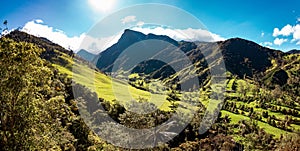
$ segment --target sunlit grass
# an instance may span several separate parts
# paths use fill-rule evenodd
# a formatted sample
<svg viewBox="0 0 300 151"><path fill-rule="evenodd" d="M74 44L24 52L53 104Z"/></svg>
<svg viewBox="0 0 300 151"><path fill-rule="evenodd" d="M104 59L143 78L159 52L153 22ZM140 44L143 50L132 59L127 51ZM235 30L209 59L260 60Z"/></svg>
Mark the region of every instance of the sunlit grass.
<svg viewBox="0 0 300 151"><path fill-rule="evenodd" d="M265 130L267 133L275 135L276 138L279 138L281 134L286 134L290 132L287 132L278 128L276 128L266 123L259 121L257 122L259 127ZM231 119L231 123L236 124L240 121L242 120L246 120L249 121L250 119L249 117L242 115L236 114L226 111L222 110L221 113L222 111L222 116L228 115Z"/></svg>
<svg viewBox="0 0 300 151"><path fill-rule="evenodd" d="M64 56L60 56L69 62L69 65L64 67L56 64L52 64L61 72L66 74L78 83L83 85L87 87L98 94L98 97L102 98L109 101L116 100L122 104L125 104L131 100L135 99L136 100L143 98L158 106L161 110L165 110L169 111L171 103L167 99L167 92L154 94L144 90L139 89L130 85L126 82L120 79L113 79L109 76L91 69L85 65L77 64L75 65L73 61ZM223 93L219 89L222 85L208 83L209 87L210 88L204 91L200 91L200 94L186 94L189 96L195 101L200 101L209 111L213 111L218 105L221 101L211 101L210 96L211 92ZM232 90L234 82L237 82L237 90L242 86L246 86L248 89L246 95L251 97L253 96L252 89L256 87L251 81L239 79L228 79L226 86L226 90ZM260 114L264 111L268 111L270 116L275 115L277 118L284 119L285 115L260 108L255 108L258 104L258 100L249 103L245 102L237 101L236 104L237 106L244 105L248 107L253 107L255 112ZM272 126L267 123L258 121L258 127L265 129L266 133L274 134L278 138L282 134L288 133L288 132ZM226 111L222 111L222 115L229 115L233 123L237 123L241 120L248 120L249 122L250 118L244 115L236 114ZM196 110L196 106L192 106L186 102L175 102L184 106L183 110L187 110L191 109ZM158 87L162 87L164 83L153 83L150 82L148 86L150 89L152 84L154 89ZM229 92L225 94L227 95L241 97L242 95L238 92ZM299 125L292 124L291 126L296 129L300 129ZM135 74L131 74L130 78L136 77L139 78L139 75ZM70 66L73 67L73 71L71 71ZM263 118L263 121L268 120L265 118ZM231 103L236 100L230 100ZM178 94L178 96L182 96L182 94Z"/></svg>
<svg viewBox="0 0 300 151"><path fill-rule="evenodd" d="M53 64L53 66L57 68L60 72L66 74L78 83L83 85L92 90L92 91L97 93L98 97L102 98L109 101L118 100L122 104L127 102L131 100L137 100L141 98L145 99L152 103L156 105L163 110L169 110L170 103L166 99L166 95L158 94L153 94L149 92L138 89L122 81L115 79L113 79L106 75L91 69L86 66L77 64L73 66L73 71L71 71L67 68L59 65Z"/></svg>

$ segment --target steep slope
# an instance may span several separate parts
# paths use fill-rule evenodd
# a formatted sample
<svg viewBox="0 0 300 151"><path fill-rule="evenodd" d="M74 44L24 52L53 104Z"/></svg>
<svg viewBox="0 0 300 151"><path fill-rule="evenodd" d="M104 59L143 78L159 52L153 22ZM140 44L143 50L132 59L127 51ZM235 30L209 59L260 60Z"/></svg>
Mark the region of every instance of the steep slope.
<svg viewBox="0 0 300 151"><path fill-rule="evenodd" d="M57 54L56 50L57 51L61 52L68 55L68 56L72 56L74 55L73 51L69 50L67 50L61 46L52 42L49 40L45 38L39 37L34 36L18 30L15 30L4 37L12 39L15 41L20 42L24 42L33 43L37 45L37 46L46 50L42 55L42 58L47 59L45 60L54 61L52 60Z"/></svg>
<svg viewBox="0 0 300 151"><path fill-rule="evenodd" d="M45 59L53 64L54 64L66 67L70 70L72 69L72 64L74 59L75 60L87 65L88 66L93 69L98 70L96 67L84 59L79 56L75 55L75 54L72 50L68 50L59 45L54 43L47 39L42 37L37 37L18 30L15 30L4 36L17 42L25 42L32 43L45 50L41 55L41 58Z"/></svg>
<svg viewBox="0 0 300 151"><path fill-rule="evenodd" d="M123 81L112 81L111 77L98 70L92 63L87 61L76 55L71 51L67 50L60 46L44 38L37 37L20 31L14 31L9 34L5 37L18 41L32 43L45 50L40 57L46 60L52 64L58 71L60 73L64 74L73 80L77 83L84 86L94 92L98 94L98 97L102 98L108 101L116 100L117 98L124 102L126 99L119 98L122 96L127 96L127 91L123 91L129 88L131 93L132 97L137 99L142 98L147 99L151 94L150 92L138 89L134 87L126 85ZM163 104L162 109L168 109L169 103L164 101L165 97L159 94L155 94L157 102L152 102L155 104ZM113 89L112 86L113 84L118 86L116 86L118 90Z"/></svg>
<svg viewBox="0 0 300 151"><path fill-rule="evenodd" d="M253 74L257 74L263 72L268 68L272 66L271 60L273 59L280 60L280 59L284 54L283 52L276 50L268 49L270 48L263 47L253 42L246 40L238 38L233 38L219 43L221 49L223 54L227 70L234 74L239 76L240 78L244 75L248 76L253 77Z"/></svg>
<svg viewBox="0 0 300 151"><path fill-rule="evenodd" d="M258 140L243 140L249 138L269 138L267 143L261 141L263 146L274 144L269 142L278 142L269 134L274 134L276 138L287 133L296 133L300 131L300 99L299 88L300 54L290 54L262 47L253 42L237 38L227 40L223 42L214 43L198 42L189 42L183 41L177 42L165 36L159 36L151 34L147 35L132 31L127 30L117 44L109 48L109 52L104 52L100 54L100 58L109 59L100 63L105 63L104 71L108 72L112 65L108 62L113 62L122 52L132 44L144 40L155 39L161 39L179 47L191 60L196 68L193 72L197 73L201 80L209 80L209 74L208 65L212 66L217 65L222 57L215 54L222 51L226 66L229 72L237 76L228 76L227 86L231 91L227 91L222 113L216 124L205 135L198 135L198 130L195 134L193 130L193 124L188 126L182 134L182 142L175 139L173 143L178 145L188 143L183 140L198 141L198 140L207 142L210 138L220 134L226 136L225 140L234 140L242 144L247 145ZM115 119L124 119L129 122L135 121L137 116L124 116L124 109L120 108L126 103L126 99L114 96L121 96L126 95L128 88L121 79L115 83L116 89L112 90L112 78L89 67L89 63L86 62L76 65L78 70L72 71L74 60L81 61L73 53L53 43L46 39L35 37L19 31L12 32L12 35L6 35L17 41L22 41L31 42L47 51L41 56L51 62L56 69L54 73L58 76L54 82L59 81L57 84L51 86L55 92L67 91L62 93L69 98L65 100L77 114L78 109L72 99L72 81L64 76L76 77L78 84L86 85L79 91L83 93L90 92L89 97L103 98L108 101L118 99L119 102L107 103L106 108L111 103L113 107L106 110L113 113ZM152 60L141 62L132 72L148 74L150 78L162 78L166 81L172 81L177 74L172 68L163 62ZM76 120L65 125L72 124L68 129L74 136L74 146L85 148L77 150L82 150L93 144L86 141L90 138L87 130L78 129L85 125L76 124L81 122ZM135 99L148 98L153 97L153 93L142 87L135 87L129 86L130 92ZM281 87L276 86L275 89L257 84L251 77L253 73L258 75L261 71L270 84L279 84ZM199 98L195 97L195 101L199 99L205 107L209 102L209 94L213 88L206 88ZM155 98L153 104L160 105L160 109L169 110L171 103L166 101L165 97L160 99ZM204 108L203 108L192 123L198 125L203 114ZM96 73L93 80L89 79L89 76L80 75L79 72L86 73ZM131 124L135 126L145 126L144 119ZM206 59L217 60L209 64L205 61L203 54L208 54ZM179 62L181 58L177 58L170 64L175 64ZM86 88L94 88L96 93L92 93ZM138 83L144 84L144 79L139 80L137 75ZM176 55L174 51L164 57ZM185 70L180 71L181 74L190 74ZM102 149L108 144L99 143ZM90 107L94 110L96 104L90 104ZM115 135L122 140L124 136ZM100 139L93 136L92 141ZM170 93L176 95L176 91L170 91ZM150 49L141 49L141 54L144 51ZM106 123L104 123L108 127L112 126ZM69 81L65 85L63 81ZM62 119L70 115L64 115ZM112 131L117 131L113 128L108 134ZM187 109L191 106L185 106ZM76 117L71 119L80 119ZM116 150L111 148L107 150ZM177 103L184 106L178 101ZM195 145L194 143L188 146Z"/></svg>
<svg viewBox="0 0 300 151"><path fill-rule="evenodd" d="M177 46L189 57L196 69L190 72L195 73L199 76L200 81L204 86L204 95L208 95L212 89L210 83L210 75L209 66L214 66L218 65L221 58L223 58L227 71L231 73L227 76L227 83L225 103L222 109L223 116L227 115L232 119L232 123L239 124L242 119L249 121L254 119L258 122L258 126L265 129L267 133L273 134L278 138L283 134L290 132L296 132L300 130L299 123L300 119L299 112L299 75L300 68L299 63L300 59L298 54L291 54L263 47L253 42L239 38L227 39L229 40L214 43L204 42L192 42L180 41ZM177 78L178 74L187 75L191 73L187 70L183 70L176 72L166 63L153 60L148 60L138 64L131 72L140 74L132 74L133 78L130 79L131 84L138 88L147 90L147 82L155 78L163 80L164 84L168 83L175 84L180 84ZM134 31L135 34L131 35L125 32L122 36L123 39L132 39L132 36L141 34ZM292 124L285 125L289 116L293 117ZM110 56L117 58L119 56L114 56L122 53L122 48L118 53ZM175 59L171 64L179 63L180 59ZM205 98L201 97L201 103L206 104ZM110 52L104 51L107 56L114 50L110 49ZM210 64L206 63L206 59L211 60ZM221 51L222 56L215 55ZM169 52L171 57L173 52ZM122 59L126 62L126 58Z"/></svg>
<svg viewBox="0 0 300 151"><path fill-rule="evenodd" d="M259 45L253 42L246 40L238 38L228 39L229 40L214 43L200 42L190 42L182 41L178 42L166 36L152 35L154 34L145 35L139 32L133 31L127 29L117 43L106 50L99 54L99 58L96 65L99 69L105 72L110 72L114 62L119 55L127 48L131 45L138 42L145 40L151 39L162 40L174 45L182 50L190 59L197 69L196 73L199 75L200 79L206 79L209 74L207 69L208 65L204 58L203 54L205 54L209 57L206 59L221 60L220 56L217 59L215 55L221 52L226 66L227 71L241 78L244 76L252 77L255 75L260 75L266 70L272 66L271 60L280 60L284 54L283 52L277 50L273 50ZM175 73L170 67L164 63L155 61L154 59L149 61L145 61L139 64L132 72L139 73L143 73L148 74L152 77L157 78L162 78L169 77ZM152 47L146 44L145 44L145 47ZM144 53L142 49L139 53Z"/></svg>
<svg viewBox="0 0 300 151"><path fill-rule="evenodd" d="M144 40L148 40L153 39L162 40L170 43L175 45L175 46L179 44L174 40L166 36L158 36L151 34L146 35L142 33L127 29L128 30L125 30L123 34L116 44L113 45L104 51L99 54L97 63L96 64L97 67L102 71L106 72L110 72L112 68L113 63L124 50L133 44ZM142 51L141 49L141 53L143 53Z"/></svg>

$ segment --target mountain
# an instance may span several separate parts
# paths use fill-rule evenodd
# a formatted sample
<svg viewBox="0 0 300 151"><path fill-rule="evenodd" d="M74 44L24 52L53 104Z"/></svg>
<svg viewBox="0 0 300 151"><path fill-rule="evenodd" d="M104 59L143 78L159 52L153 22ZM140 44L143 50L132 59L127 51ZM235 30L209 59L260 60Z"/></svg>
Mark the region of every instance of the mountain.
<svg viewBox="0 0 300 151"><path fill-rule="evenodd" d="M289 54L300 54L300 50L294 49L287 52Z"/></svg>
<svg viewBox="0 0 300 151"><path fill-rule="evenodd" d="M78 51L77 54L78 55L84 59L88 61L92 62L93 60L96 56L96 55L89 52L83 49L82 49Z"/></svg>
<svg viewBox="0 0 300 151"><path fill-rule="evenodd" d="M58 52L59 52L72 56L74 55L73 51L69 50L67 50L61 46L52 42L49 40L45 38L41 37L37 37L26 33L18 30L14 30L5 36L7 38L13 39L14 41L19 42L24 42L33 43L37 45L37 46L46 50L42 55L42 59L43 58L47 60L51 60L54 59Z"/></svg>
<svg viewBox="0 0 300 151"><path fill-rule="evenodd" d="M167 85L167 96L163 95L164 100L154 99L150 102L144 101L152 94L160 95L159 90L166 91L158 85L152 85L156 91L152 93L149 88L153 78L159 78L167 82L175 80L178 72L188 76L192 72L197 74L204 84L201 90L201 95L190 93L192 101L200 101L200 105L194 106L197 110L193 119L175 139L160 146L156 150L197 150L201 148L205 150L214 150L210 146L221 148L225 146L226 150L280 150L291 147L291 144L299 144L300 118L300 81L300 55L296 53L287 53L263 47L253 42L244 39L234 38L219 42L198 42L176 41L168 37L150 34L146 35L135 31L126 30L119 41L114 45L98 55L98 67L103 71L110 72L114 61L128 48L139 43L140 47L134 52L141 56L148 54L154 48L161 48L169 53L159 54L165 58L172 57L176 58L169 64L181 67L181 56L172 48L177 47L183 51L193 64L180 71L175 71L167 63L155 59L139 62L132 72L147 74L149 79L145 79L138 74L132 74L133 78L129 80L130 93L136 101L126 102L126 98L114 96L127 96L127 83L121 79L116 80L116 91L112 90L112 78L94 69L90 62L84 62L82 58L45 38L36 37L20 31L14 31L4 37L11 39L9 40L0 38L0 48L1 64L6 67L1 68L2 77L1 82L2 96L12 95L9 97L1 97L1 111L6 119L0 121L0 139L4 138L0 143L0 150L13 150L17 147L24 151L23 146L29 145L33 147L45 145L47 149L52 148L63 150L119 150L123 148L115 147L96 135L101 126L101 134L112 137L111 132L117 132L112 136L122 143L129 144L123 134L119 133L121 127L117 127L102 113L107 112L113 119L126 126L142 129L159 125L173 116L172 108L190 109L191 105L177 99L183 95ZM224 104L217 104L221 111L214 125L204 134L199 134L199 126L208 108L207 108L215 87L210 84L209 66L216 66L220 64L220 59L224 59L227 70L226 89ZM139 108L143 105L150 104L151 109L158 109L154 112L144 115L137 114L125 108L125 103ZM144 40L159 40L170 43L170 45L151 45L152 43L143 43ZM41 56L33 55L35 45L46 50ZM174 122L169 122L164 128L167 134L173 133ZM83 108L82 116L91 115L90 122L85 123L79 113L79 107ZM47 139L41 143L39 139L47 133L56 139ZM26 136L37 140L35 144L18 136ZM29 97L37 98L32 101L23 101ZM126 55L120 63L128 63ZM45 76L44 71L51 72L50 77ZM4 135L9 131L19 135ZM95 73L93 81L88 73ZM104 110L98 110L99 103L103 106ZM193 71L187 70L192 66L196 67ZM29 103L32 108L24 108L24 102L27 107ZM30 87L26 83L35 85L37 87ZM32 132L32 124L37 126ZM184 119L187 114L180 114ZM76 99L74 95L83 96ZM90 123L95 123L95 126L89 126ZM140 134L134 137L141 139ZM96 128L93 133L90 128ZM15 98L19 101L12 103ZM13 123L14 129L9 128ZM257 142L257 138L263 140ZM154 132L150 129L149 134ZM21 95L25 97L14 97ZM206 60L211 60L209 64ZM23 93L18 93L19 89ZM221 56L216 54L220 52ZM10 45L6 44L10 41Z"/></svg>
<svg viewBox="0 0 300 151"><path fill-rule="evenodd" d="M93 64L90 63L84 59L80 57L76 56L72 50L68 50L63 47L59 45L54 43L46 38L42 37L37 37L33 35L28 34L28 33L17 30L15 30L4 36L6 37L4 38L8 38L13 40L17 42L23 42L32 43L45 50L41 55L41 58L45 59L50 62L54 64L57 64L63 66L67 66L71 70L72 66L70 62L71 58L76 59L76 61L80 62L87 65L92 69L96 69Z"/></svg>
<svg viewBox="0 0 300 151"><path fill-rule="evenodd" d="M99 69L105 72L109 72L112 70L112 66L114 62L123 51L127 48L135 43L146 40L150 40L153 39L165 41L170 43L176 46L178 45L178 42L172 39L167 36L159 36L152 34L145 35L145 34L135 31L127 29L126 29L117 43L108 48L97 56L98 58L96 65ZM142 49L140 52L143 53Z"/></svg>
<svg viewBox="0 0 300 151"><path fill-rule="evenodd" d="M245 75L252 77L253 77L253 74L258 74L264 71L273 65L271 64L272 59L280 59L284 54L283 52L263 47L251 41L239 38L232 38L234 39L229 39L223 42L219 42L220 48L222 52L225 61L226 67L227 70L232 73L241 77Z"/></svg>
<svg viewBox="0 0 300 151"><path fill-rule="evenodd" d="M99 54L99 58L96 65L100 70L106 72L110 72L114 62L119 56L127 48L135 43L150 39L161 40L168 42L173 45L181 49L190 59L194 64L197 64L197 73L201 79L205 80L209 74L207 69L207 72L203 72L204 69L208 67L208 66L204 59L204 54L209 54L209 56L215 59L221 59L211 55L221 52L226 66L227 71L231 73L240 77L247 76L252 77L255 75L261 75L261 73L265 71L272 66L272 60L280 60L280 58L286 54L282 52L264 47L263 47L253 42L243 39L239 38L235 38L229 39L225 41L209 43L210 42L190 42L182 41L178 42L166 36L157 35L151 34L145 35L145 34L127 29L125 30L120 39L117 43L112 46ZM132 72L137 72L148 74L155 78L162 77L169 77L175 73L165 63L159 62L153 60L145 61L139 64ZM145 43L144 48L154 47ZM138 53L146 53L142 51L144 50L139 50ZM216 49L212 47L218 46L219 47Z"/></svg>

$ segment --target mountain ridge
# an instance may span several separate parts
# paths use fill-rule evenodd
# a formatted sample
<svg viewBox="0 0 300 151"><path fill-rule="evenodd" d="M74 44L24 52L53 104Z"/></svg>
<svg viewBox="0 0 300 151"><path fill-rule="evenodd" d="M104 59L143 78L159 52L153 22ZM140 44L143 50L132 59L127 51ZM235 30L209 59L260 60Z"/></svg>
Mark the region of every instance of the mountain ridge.
<svg viewBox="0 0 300 151"><path fill-rule="evenodd" d="M148 34L146 35L140 32L135 31L128 29L126 29L117 43L114 44L110 47L103 51L99 54L97 55L99 59L98 60L96 64L96 65L99 69L103 71L107 71L111 70L111 66L116 59L114 56L118 56L127 48L133 44L144 40L156 39L165 41L171 43L176 46L178 45L178 42L174 40L167 36L159 36L152 34Z"/></svg>
<svg viewBox="0 0 300 151"><path fill-rule="evenodd" d="M294 139L292 135L300 132L300 121L299 95L300 54L290 54L262 47L253 42L237 38L221 42L214 43L198 42L177 42L179 47L192 62L195 67L194 71L202 79L208 81L200 87L201 95L191 93L191 101L200 101L201 105L193 106L198 108L197 112L191 123L181 132L175 140L165 145L167 151L171 148L186 149L185 146L190 146L199 151L200 143L209 146L216 144L224 145L226 140L230 140L233 145L238 145L242 149L250 144L255 143L254 147L263 150L272 150L282 143L285 137ZM76 61L81 58L72 52L61 47L44 38L37 37L16 31L7 37L14 41L27 42L46 50L41 57L54 70L50 81L53 82L43 94L48 98L48 91L59 96L57 101L53 101L53 107L58 106L57 102L68 103L54 110L50 109L51 113L64 113L59 120L57 114L53 114L53 119L42 115L48 121L63 121L66 133L62 133L62 139L57 139L57 142L70 139L71 144L64 144L69 147L73 145L75 150L85 150L96 145L101 149L116 150L121 148L114 148L90 131L80 119L77 105L87 105L85 113L92 115L103 114L102 110L96 109L99 102L88 101L77 104L79 102L93 98L100 101L106 111L113 119L120 120L120 124L138 126L137 128L153 127L153 121L163 117L162 123L172 116L173 109L179 107L186 110L191 107L186 102L178 101L181 92L177 92L173 84L169 87L166 82L172 81L179 85L181 81L176 81L176 73L187 75L190 73L183 70L173 73L168 65L162 62L150 61L140 63L134 71L150 74L148 79L139 74L130 74L128 83L124 82L121 73L117 80L119 90L111 91L112 86L111 82L112 77L97 71L92 83L87 75L79 75L79 72L95 71L91 67ZM209 75L209 65L217 65L222 57L215 55L218 51L222 53L229 72L226 76L226 89L224 103L218 105L220 112L215 124L204 134L198 134L198 127L204 115L211 97L218 88L210 83L211 79ZM166 90L158 85L152 85L154 89L149 89L150 84L157 84L150 78L162 78L162 85L168 88L164 102L164 111L153 112L154 115L147 116L147 120L124 108L122 102L128 99L121 98L115 99L115 95L121 96L128 92L125 89L129 83L131 96L137 95L134 99L144 101L148 94ZM140 35L130 39L124 36L122 41L139 42L148 35L127 31L126 34ZM35 76L33 71L25 71L33 75L27 78L43 79L43 76ZM24 66L21 60L14 66L17 71ZM74 100L74 91L84 95L78 100ZM71 78L66 77L76 76L80 85L76 86ZM110 137L112 131L118 132L117 128L105 130ZM153 99L153 105L161 105L160 99ZM113 127L104 119L104 129ZM116 49L112 49L106 57L118 57L111 54ZM157 35L151 34L148 38L159 39ZM215 61L211 64L205 63L207 58ZM69 111L69 107L77 116L73 118ZM115 135L114 137L123 140L124 135ZM160 36L160 39L172 40L165 36ZM95 92L90 92L90 87L96 88ZM74 65L81 70L72 70ZM118 50L121 54L125 45ZM97 119L92 119L94 123L99 123ZM38 133L37 138L45 133ZM173 64L179 63L175 58ZM9 67L1 69L9 71ZM16 114L12 111L11 118ZM176 52L170 52L171 57ZM135 105L131 101L126 103ZM68 136L75 136L71 140ZM102 141L95 142L96 138ZM30 48L23 51L17 51L23 53ZM41 120L36 116L37 122ZM264 140L259 142L256 138ZM203 54L208 54L206 59ZM9 81L7 85L13 85ZM264 74L257 78L260 73ZM167 53L165 57L170 57ZM37 55L35 58L41 59ZM8 101L7 105L12 104ZM10 73L5 75L9 77ZM125 87L121 88L124 83ZM28 129L32 129L29 125Z"/></svg>
<svg viewBox="0 0 300 151"><path fill-rule="evenodd" d="M74 55L73 51L65 49L57 44L53 43L46 38L36 37L21 31L16 30L5 36L5 37L13 39L17 41L23 41L37 44L46 50L46 52L42 54L42 58L53 62L57 62L63 65L67 64L63 59L57 58L57 51L65 53L72 57L76 57L77 59L86 60L91 63L96 64L97 68L104 72L108 72L118 55L128 47L133 44L145 40L154 39L166 41L180 48L190 59L194 63L198 63L197 68L197 73L203 80L207 78L209 74L208 72L203 73L202 70L208 67L203 59L205 58L202 53L204 47L206 45L217 43L220 47L220 51L223 55L227 71L242 78L242 77L247 76L251 77L256 76L264 77L267 73L261 74L265 71L273 66L272 61L274 60L280 64L282 57L289 55L291 52L284 52L261 46L254 42L240 38L233 38L226 40L212 43L206 42L196 42L176 41L167 36L162 35L148 34L147 35L140 32L126 29L123 34L116 44L113 45L94 57L92 61L79 55ZM146 63L148 68L149 67L156 70L152 71L146 69L146 66L141 65L133 72L146 72L154 78L169 77L174 74L174 71L170 69L164 64L152 61L153 65ZM161 66L157 67L154 67L155 64ZM212 50L208 53L214 53Z"/></svg>
<svg viewBox="0 0 300 151"><path fill-rule="evenodd" d="M271 59L279 59L283 56L287 54L281 51L268 48L260 45L254 42L240 38L232 38L224 41L212 42L211 43L219 45L220 50L223 55L226 67L230 72L239 76L239 77L243 77L244 75L252 77L255 76L252 74L258 74L264 71L272 66ZM99 59L96 65L101 71L105 72L109 72L113 65L113 63L120 54L129 46L133 44L144 40L151 39L163 40L169 42L182 50L190 58L193 63L197 62L204 58L203 54L201 52L202 46L210 43L198 42L176 41L167 36L158 35L150 34L146 35L140 32L135 31L128 29L126 29L118 42L107 49L103 51L98 55Z"/></svg>

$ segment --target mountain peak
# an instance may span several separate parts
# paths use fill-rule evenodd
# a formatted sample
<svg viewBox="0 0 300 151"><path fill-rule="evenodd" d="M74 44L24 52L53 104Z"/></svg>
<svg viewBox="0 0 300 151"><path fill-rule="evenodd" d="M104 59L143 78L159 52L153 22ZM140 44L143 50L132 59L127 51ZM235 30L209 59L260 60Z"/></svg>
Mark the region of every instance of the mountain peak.
<svg viewBox="0 0 300 151"><path fill-rule="evenodd" d="M127 45L130 46L127 44L131 44L130 45L134 43L145 39L146 35L140 32L134 31L135 30L125 29L124 32L119 40L117 44L118 44L118 43L127 47Z"/></svg>
<svg viewBox="0 0 300 151"><path fill-rule="evenodd" d="M231 38L224 41L222 42L225 43L232 43L237 44L235 43L243 44L252 45L259 46L261 46L256 43L252 41L237 37L233 38Z"/></svg>
<svg viewBox="0 0 300 151"><path fill-rule="evenodd" d="M103 70L104 71L109 71L109 69L118 56L125 50L132 45L138 42L140 42L146 40L159 40L164 41L168 43L172 44L176 46L179 46L179 43L171 38L167 36L163 35L148 34L146 35L141 32L136 31L128 29L126 29L117 43L108 48L99 54L100 58L98 60L97 64L96 64L98 68ZM146 42L145 44L145 47L149 47Z"/></svg>
<svg viewBox="0 0 300 151"><path fill-rule="evenodd" d="M121 37L125 37L128 38L128 36L132 36L139 37L141 38L146 36L146 35L140 32L129 29L125 29L124 32Z"/></svg>
<svg viewBox="0 0 300 151"><path fill-rule="evenodd" d="M123 35L126 34L140 34L145 35L143 33L133 30L129 29L125 29Z"/></svg>
<svg viewBox="0 0 300 151"><path fill-rule="evenodd" d="M141 32L132 30L130 29L125 29L124 32L118 42L119 43L127 43L132 44L139 41L152 39L161 40L168 42L176 46L178 46L178 42L171 38L165 35L156 35L151 33L147 34L147 35Z"/></svg>

